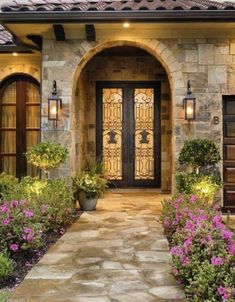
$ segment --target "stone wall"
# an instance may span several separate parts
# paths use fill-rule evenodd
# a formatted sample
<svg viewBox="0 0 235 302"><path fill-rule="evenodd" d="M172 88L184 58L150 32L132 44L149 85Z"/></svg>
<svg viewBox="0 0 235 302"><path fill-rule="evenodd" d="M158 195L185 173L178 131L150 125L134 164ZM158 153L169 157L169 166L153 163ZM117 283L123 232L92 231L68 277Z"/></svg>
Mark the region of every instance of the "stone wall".
<svg viewBox="0 0 235 302"><path fill-rule="evenodd" d="M146 50L160 61L166 70L170 81L172 101L172 128L173 132L172 139L172 162L173 174L172 172L173 189L175 188L174 175L180 168L177 163L178 155L183 143L185 139L203 137L213 139L219 146L222 152L222 95L231 94L235 93L235 39L233 39L234 33L226 34L231 38L225 38L221 37L215 38L215 32L213 32L213 38L205 38L206 34L206 30L201 31L203 39L198 31L196 38L177 38L177 29L174 33L175 38L147 39L130 35L126 38L115 39L111 36L105 40L90 43L83 40L69 40L65 42L57 42L50 40L45 40L43 50L43 98L47 97L52 81L56 78L66 109L59 127L66 137L66 142L71 149L71 157L69 163L64 169L64 173L71 174L71 170L75 171L73 163L76 153L74 120L76 120L76 113L74 109L75 103L75 92L79 76L86 63L97 53L107 48L117 46L126 45L139 47ZM196 120L189 125L184 119L184 111L182 107L183 98L186 92L187 80L192 80L192 90L196 97ZM43 137L47 136L51 129L51 125L46 125L43 121L42 127ZM214 125L213 120L213 116L218 116L220 121L219 125ZM52 139L56 139L53 132L48 136ZM45 115L42 121L47 120ZM63 135L60 140L63 142Z"/></svg>
<svg viewBox="0 0 235 302"><path fill-rule="evenodd" d="M95 87L96 81L161 81L161 110L162 114L161 125L161 168L162 190L171 190L171 113L170 90L169 82L165 70L159 62L154 57L146 55L141 57L127 56L96 56L88 62L79 79L79 86L78 90L81 95L77 102L84 104L86 104L86 113L85 117L86 123L86 132L82 128L80 132L84 138L80 137L80 141L82 141L86 144L80 150L91 157L95 158L96 146L96 92ZM84 124L84 115L80 116L79 112L80 124ZM81 79L86 79L81 87ZM80 160L85 158L80 154ZM80 165L82 166L83 162L81 160ZM86 98L84 103L84 97Z"/></svg>

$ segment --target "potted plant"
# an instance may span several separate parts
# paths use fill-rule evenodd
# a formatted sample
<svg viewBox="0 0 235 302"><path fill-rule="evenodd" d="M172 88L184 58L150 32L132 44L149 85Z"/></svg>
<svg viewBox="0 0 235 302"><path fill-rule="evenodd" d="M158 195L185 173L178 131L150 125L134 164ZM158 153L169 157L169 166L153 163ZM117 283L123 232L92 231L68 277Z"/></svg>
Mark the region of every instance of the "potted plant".
<svg viewBox="0 0 235 302"><path fill-rule="evenodd" d="M73 177L73 189L74 187L75 196L79 203L81 210L85 211L89 211L97 209L96 208L98 198L100 195L105 189L107 185L107 181L103 178L96 174L91 175L90 173L84 172L79 175Z"/></svg>

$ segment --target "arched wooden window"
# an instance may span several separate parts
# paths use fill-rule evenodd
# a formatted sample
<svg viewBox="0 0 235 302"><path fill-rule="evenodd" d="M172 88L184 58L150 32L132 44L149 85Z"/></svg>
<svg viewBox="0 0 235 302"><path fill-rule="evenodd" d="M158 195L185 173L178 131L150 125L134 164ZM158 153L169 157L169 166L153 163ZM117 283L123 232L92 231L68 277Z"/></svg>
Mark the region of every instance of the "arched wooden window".
<svg viewBox="0 0 235 302"><path fill-rule="evenodd" d="M37 176L37 169L27 164L26 159L24 154L29 146L36 145L40 139L40 98L39 83L34 79L25 75L18 75L7 78L0 85L0 170L18 177L26 175Z"/></svg>

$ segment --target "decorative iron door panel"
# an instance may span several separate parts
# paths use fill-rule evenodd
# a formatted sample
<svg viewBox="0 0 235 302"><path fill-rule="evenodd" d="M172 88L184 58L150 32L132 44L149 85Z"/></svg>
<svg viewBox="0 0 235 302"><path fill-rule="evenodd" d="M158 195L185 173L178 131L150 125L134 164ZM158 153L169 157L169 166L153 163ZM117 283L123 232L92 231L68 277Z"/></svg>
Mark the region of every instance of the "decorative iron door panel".
<svg viewBox="0 0 235 302"><path fill-rule="evenodd" d="M224 180L224 211L230 210L231 212L235 212L235 96L224 96L223 101L223 170Z"/></svg>
<svg viewBox="0 0 235 302"><path fill-rule="evenodd" d="M102 158L106 175L113 186L121 187L128 186L137 186L142 187L151 186L160 187L160 154L161 150L160 145L160 82L97 82L97 123L96 134L97 158Z"/></svg>

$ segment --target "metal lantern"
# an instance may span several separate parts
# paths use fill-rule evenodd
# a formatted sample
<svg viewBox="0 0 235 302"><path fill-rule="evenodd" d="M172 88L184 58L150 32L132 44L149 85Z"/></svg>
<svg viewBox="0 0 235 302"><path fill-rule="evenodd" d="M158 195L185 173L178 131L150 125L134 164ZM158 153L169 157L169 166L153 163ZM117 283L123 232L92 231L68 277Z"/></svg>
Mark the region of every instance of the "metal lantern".
<svg viewBox="0 0 235 302"><path fill-rule="evenodd" d="M196 99L194 95L192 93L190 79L187 84L187 93L183 101L183 105L185 112L185 120L189 121L195 120L195 115L196 103Z"/></svg>
<svg viewBox="0 0 235 302"><path fill-rule="evenodd" d="M57 86L56 81L53 81L53 85L52 94L48 99L48 120L57 122L59 120L59 116L61 108L62 108L62 102L61 98L58 97L57 90Z"/></svg>

